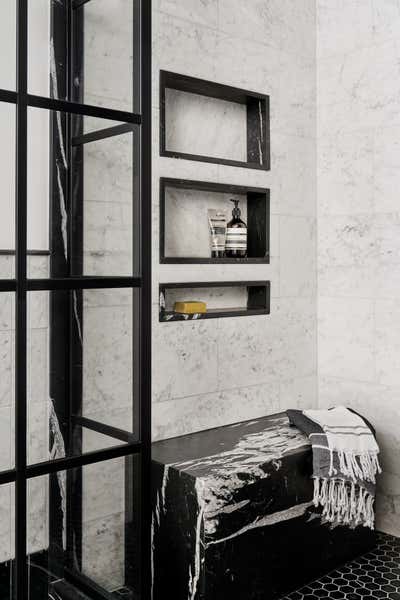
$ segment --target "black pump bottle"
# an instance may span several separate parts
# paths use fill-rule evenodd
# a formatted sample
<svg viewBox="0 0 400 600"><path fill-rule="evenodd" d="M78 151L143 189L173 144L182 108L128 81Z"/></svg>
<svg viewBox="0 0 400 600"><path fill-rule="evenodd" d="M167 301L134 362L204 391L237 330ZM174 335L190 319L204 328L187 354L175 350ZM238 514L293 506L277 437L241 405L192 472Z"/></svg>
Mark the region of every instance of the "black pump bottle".
<svg viewBox="0 0 400 600"><path fill-rule="evenodd" d="M232 213L232 220L227 224L225 253L227 258L244 258L247 254L247 226L241 218L241 211L239 207L239 200L231 199L234 204L234 207Z"/></svg>

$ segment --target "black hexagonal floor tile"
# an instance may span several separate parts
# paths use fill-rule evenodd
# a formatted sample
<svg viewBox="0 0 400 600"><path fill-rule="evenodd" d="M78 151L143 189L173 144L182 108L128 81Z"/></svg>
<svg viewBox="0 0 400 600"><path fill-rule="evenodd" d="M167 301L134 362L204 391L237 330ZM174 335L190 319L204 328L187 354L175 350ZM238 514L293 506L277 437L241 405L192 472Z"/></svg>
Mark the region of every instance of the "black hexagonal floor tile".
<svg viewBox="0 0 400 600"><path fill-rule="evenodd" d="M353 561L313 582L281 600L400 600L400 539L379 532L377 549Z"/></svg>

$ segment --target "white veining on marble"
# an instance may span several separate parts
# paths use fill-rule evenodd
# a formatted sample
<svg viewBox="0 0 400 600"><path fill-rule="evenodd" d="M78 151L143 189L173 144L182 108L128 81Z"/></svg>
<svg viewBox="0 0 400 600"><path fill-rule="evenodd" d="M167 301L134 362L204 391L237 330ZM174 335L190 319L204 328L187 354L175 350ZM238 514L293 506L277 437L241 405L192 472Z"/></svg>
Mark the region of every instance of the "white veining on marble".
<svg viewBox="0 0 400 600"><path fill-rule="evenodd" d="M57 416L55 410L53 400L49 397L49 420L50 430L53 436L53 445L50 451L50 460L65 458L66 454L64 441ZM67 508L66 471L57 471L57 478L59 486L61 501L61 508L63 516L63 527L62 531L63 549L66 550L66 538L67 530L66 526L67 512Z"/></svg>
<svg viewBox="0 0 400 600"><path fill-rule="evenodd" d="M265 464L270 464L275 471L281 469L281 459L286 455L298 449L309 445L308 439L298 429L290 427L286 416L275 418L261 431L244 435L233 448L200 458L176 463L169 465L180 471L186 472L202 482L202 498L204 502L204 527L206 536L214 535L218 528L220 514L232 512L239 509L235 500L235 494L251 481L257 481L270 477L269 473L265 468ZM245 479L242 473L246 473Z"/></svg>
<svg viewBox="0 0 400 600"><path fill-rule="evenodd" d="M279 522L297 518L305 514L308 508L312 507L314 502L308 502L299 504L282 511L277 512L263 517L258 517L252 522L228 536L207 542L206 547L222 543L245 533L253 529L273 525Z"/></svg>
<svg viewBox="0 0 400 600"><path fill-rule="evenodd" d="M195 543L194 562L193 569L189 566L189 600L195 600L197 592L197 589L201 571L202 530L203 522L203 517L205 508L204 491L204 481L200 479L196 479L195 485L195 489L197 497L197 508L198 512L196 521L195 538Z"/></svg>
<svg viewBox="0 0 400 600"><path fill-rule="evenodd" d="M63 241L64 255L66 262L68 259L68 229L67 231L68 223L68 216L66 210L64 192L61 177L59 165L56 166L57 172L57 179L58 189L61 220L60 227Z"/></svg>
<svg viewBox="0 0 400 600"><path fill-rule="evenodd" d="M58 83L57 76L57 72L53 37L50 40L50 72L52 87L53 96L55 99L59 99ZM58 133L58 137L61 155L63 160L64 168L68 170L68 163L65 150L64 143L64 138L62 129L61 118L61 112L56 110L56 117Z"/></svg>
<svg viewBox="0 0 400 600"><path fill-rule="evenodd" d="M74 316L76 324L78 335L80 342L81 346L83 346L83 342L82 329L80 319L78 312L77 299L77 293L75 289L73 292L73 304Z"/></svg>

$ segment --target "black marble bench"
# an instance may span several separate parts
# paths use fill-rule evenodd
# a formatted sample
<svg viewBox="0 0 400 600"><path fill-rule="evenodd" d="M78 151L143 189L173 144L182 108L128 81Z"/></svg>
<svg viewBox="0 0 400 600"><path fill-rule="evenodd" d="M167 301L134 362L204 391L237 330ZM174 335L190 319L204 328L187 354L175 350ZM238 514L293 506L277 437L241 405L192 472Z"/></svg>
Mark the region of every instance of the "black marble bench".
<svg viewBox="0 0 400 600"><path fill-rule="evenodd" d="M375 534L364 528L331 527L321 523L319 513L313 506L312 462L311 447L306 437L297 429L289 426L286 415L280 414L163 441L153 444L153 515L152 542L153 600L162 600L169 596L175 600L274 599L331 570L340 564L371 549L375 544Z"/></svg>

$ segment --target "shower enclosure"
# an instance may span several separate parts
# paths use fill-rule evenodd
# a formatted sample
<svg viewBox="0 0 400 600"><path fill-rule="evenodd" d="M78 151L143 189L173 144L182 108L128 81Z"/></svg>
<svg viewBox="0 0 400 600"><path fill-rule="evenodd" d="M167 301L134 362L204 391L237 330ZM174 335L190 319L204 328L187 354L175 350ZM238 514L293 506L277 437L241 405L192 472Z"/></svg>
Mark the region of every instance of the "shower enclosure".
<svg viewBox="0 0 400 600"><path fill-rule="evenodd" d="M1 154L0 271L0 599L5 600L149 598L151 576L149 530L151 261L150 170L151 157L150 96L151 1L141 0L2 0L0 8L0 150Z"/></svg>

